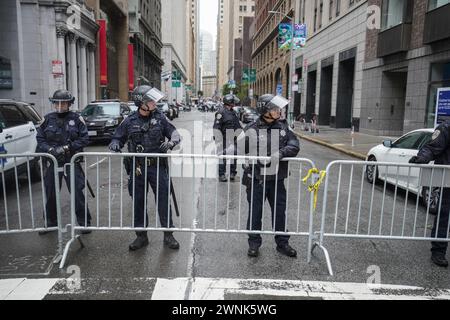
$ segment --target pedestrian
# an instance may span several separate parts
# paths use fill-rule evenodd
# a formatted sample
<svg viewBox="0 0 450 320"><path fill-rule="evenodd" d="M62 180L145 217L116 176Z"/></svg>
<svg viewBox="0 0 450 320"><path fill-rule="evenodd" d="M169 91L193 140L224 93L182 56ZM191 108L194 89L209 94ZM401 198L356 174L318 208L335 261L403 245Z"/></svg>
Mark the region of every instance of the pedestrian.
<svg viewBox="0 0 450 320"><path fill-rule="evenodd" d="M64 172L66 164L70 163L72 157L83 150L89 143L88 131L84 119L76 113L69 110L75 99L69 91L63 90L57 90L51 98L49 99L56 111L46 115L44 121L37 130L37 152L47 153L52 155L58 160L58 174L60 186L64 175L69 192L71 187L70 180L70 174L68 171ZM80 226L89 227L91 224L91 216L88 208L85 209L85 196L83 191L85 188L85 177L79 161L75 165L75 206L77 221ZM47 168L44 179L46 198L46 220L48 228L57 226L56 199L56 191L55 184L54 167L52 162ZM45 235L49 231L41 231L39 235ZM89 234L90 230L85 230L81 234Z"/></svg>
<svg viewBox="0 0 450 320"><path fill-rule="evenodd" d="M223 100L224 106L215 115L215 121L213 126L214 132L214 137L219 155L220 154L226 155L226 151L231 145L235 145L236 139L240 132L237 130L243 130L239 119L234 109L235 105L241 101L233 94L227 94ZM219 166L219 179L222 183L228 181L226 175L226 168L227 160L221 160ZM235 159L234 161L231 161L230 170L230 181L234 181L237 174L237 163Z"/></svg>
<svg viewBox="0 0 450 320"><path fill-rule="evenodd" d="M174 125L170 123L166 116L158 109L156 105L165 95L155 88L147 86L139 86L133 92L133 99L139 111L126 118L116 130L109 148L112 152L119 152L128 141L128 152L133 153L143 153L164 154L180 143L181 139ZM130 177L128 184L129 193L134 201L134 228L148 228L147 208L144 209L146 185L150 184L156 199L160 221L162 228L174 228L172 217L172 211L169 205L169 180L167 158L153 158L137 157L133 159L128 159L126 169ZM146 230L136 232L137 238L130 244L129 249L133 251L143 248L149 244ZM171 232L164 232L164 238L163 243L172 249L179 249L179 244Z"/></svg>
<svg viewBox="0 0 450 320"><path fill-rule="evenodd" d="M283 158L296 157L300 150L299 140L291 130L286 120L281 120L281 113L289 101L280 96L275 96L271 94L265 94L258 99L257 110L260 116L257 121L247 126L239 138L237 143L240 155L242 147L241 138L245 138L245 154L255 155L261 157L271 157L270 162L263 163L259 161L254 165L246 166L244 172L243 183L247 188L247 198L249 205L249 211L247 223L247 229L251 231L261 230L262 224L262 213L265 200L267 199L271 207L272 225L276 232L286 232L286 195L285 180L288 176L288 162L280 162ZM290 237L286 235L276 235L275 240L278 252L289 257L297 257L297 252L289 244ZM261 234L249 234L248 245L249 243L248 256L256 258L259 254L259 249L262 243ZM271 141L276 138L280 141ZM256 144L253 138L256 137Z"/></svg>
<svg viewBox="0 0 450 320"><path fill-rule="evenodd" d="M427 164L433 161L437 165L450 165L450 123L446 122L438 126L433 135L431 141L426 144L419 150L418 155L412 158L408 163L417 164ZM440 209L440 214L436 215L431 235L438 238L448 238L449 229L450 199L450 188L444 188L442 194L442 201ZM448 261L446 257L448 242L432 242L432 254L431 259L433 263L441 267L448 267Z"/></svg>

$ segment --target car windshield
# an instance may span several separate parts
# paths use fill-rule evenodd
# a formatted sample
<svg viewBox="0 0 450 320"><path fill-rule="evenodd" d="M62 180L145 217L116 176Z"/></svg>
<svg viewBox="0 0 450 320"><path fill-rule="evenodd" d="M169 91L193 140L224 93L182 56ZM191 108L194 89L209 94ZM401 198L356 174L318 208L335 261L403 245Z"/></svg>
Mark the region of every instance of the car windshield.
<svg viewBox="0 0 450 320"><path fill-rule="evenodd" d="M82 115L83 117L96 116L120 116L120 104L118 103L116 104L103 104L89 105L83 110Z"/></svg>

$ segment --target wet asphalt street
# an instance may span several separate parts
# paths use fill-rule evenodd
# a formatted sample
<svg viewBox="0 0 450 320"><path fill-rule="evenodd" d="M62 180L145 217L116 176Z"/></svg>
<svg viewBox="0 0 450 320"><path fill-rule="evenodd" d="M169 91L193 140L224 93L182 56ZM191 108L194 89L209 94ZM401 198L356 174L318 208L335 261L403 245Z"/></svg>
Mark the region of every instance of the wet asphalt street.
<svg viewBox="0 0 450 320"><path fill-rule="evenodd" d="M429 288L450 288L449 270L436 267L430 261L430 242L325 238L325 245L329 252L335 275L329 277L323 253L319 250L315 250L311 263L307 264L307 236L292 236L290 243L298 252L298 257L294 259L279 255L272 235L264 235L259 258L247 258L247 238L246 234L176 232L175 236L182 246L178 252L162 246L163 232L149 232L150 246L138 252L129 252L128 244L135 239L132 231L95 231L90 235L81 236L85 249L77 243L72 244L66 264L79 267L83 291L69 293L63 288L56 290L48 299L91 298L149 299L152 295L157 278L267 279L359 283L366 283L374 267L379 268L381 284L415 286ZM181 214L180 218L174 216L175 226L185 228L228 229L244 230L248 211L245 189L239 182L217 184L214 163L208 166L198 165L193 168L187 164L174 167L174 184ZM355 222L359 215L361 232L368 226L367 213L372 210L377 231L389 229L392 221L398 222L399 212L408 216L415 213L416 202L412 199L405 203L405 192L395 192L395 188L387 187L386 196L382 198L383 184L375 186L372 209L370 203L372 188L362 177L362 166L352 173L351 185L349 170L343 169L340 191L341 198L336 205L337 183L339 179L336 171L330 177L329 210L326 230L351 231L358 227ZM0 235L0 278L68 278L65 268L61 270L50 262L56 253L57 234L38 236L36 233ZM87 173L97 198L88 197L88 204L94 218L93 225L110 226L132 225L132 208L120 159L116 158L110 162L101 156L89 158L86 164ZM307 174L308 164L292 163L288 186L288 231L304 233L308 231L310 197L300 179ZM333 160L354 160L347 156L302 140L299 157L313 160L318 168L323 169ZM182 114L173 124L190 132L211 128L215 114L194 112ZM35 213L43 209L39 183L32 186L34 198L29 202L28 182L20 181L21 211L28 212L33 204ZM192 153L200 153L211 145L211 132L202 131L202 143L194 142L189 147ZM70 210L69 197L65 185L61 194L63 222L70 224ZM1 198L3 209L6 203L10 204L8 213L12 216L18 202L14 189L9 188L6 199ZM423 229L416 228L419 232L430 226L432 220L427 220L425 208L419 207L416 219ZM157 225L154 207L154 195L149 191L149 225ZM398 202L392 210L397 216L387 213L382 223L376 216L382 206L392 208L394 199ZM319 231L323 197L320 193L317 211L314 215L314 229ZM94 144L86 152L107 152L107 144ZM269 208L265 206L264 229L270 230ZM184 289L184 298L189 298L192 292ZM334 208L339 206L339 216L335 216ZM349 223L343 218L349 213ZM70 236L68 232L64 237L66 242ZM24 214L24 223L29 220ZM406 223L405 230L412 226ZM5 223L3 216L0 223Z"/></svg>

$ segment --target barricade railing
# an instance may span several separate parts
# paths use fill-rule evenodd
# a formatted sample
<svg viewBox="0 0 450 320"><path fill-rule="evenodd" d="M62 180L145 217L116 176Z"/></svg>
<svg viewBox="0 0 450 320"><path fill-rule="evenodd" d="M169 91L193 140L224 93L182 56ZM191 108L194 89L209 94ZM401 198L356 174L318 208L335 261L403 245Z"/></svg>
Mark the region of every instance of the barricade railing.
<svg viewBox="0 0 450 320"><path fill-rule="evenodd" d="M387 240L416 240L440 242L450 242L448 235L450 227L448 216L450 208L450 166L426 165L356 161L334 161L328 165L323 195L322 214L320 219L314 227L320 231L314 233L314 241L308 251L312 251L317 247L324 251L329 273L333 275L331 262L324 244L324 238L370 239ZM441 229L446 228L445 236L439 236L437 231L431 230L434 225L441 225Z"/></svg>
<svg viewBox="0 0 450 320"><path fill-rule="evenodd" d="M0 154L0 235L9 234L15 234L48 231L58 231L57 255L55 261L56 262L61 258L63 247L63 243L61 223L60 184L58 177L58 172L62 172L63 168L58 168L57 160L52 155L37 153L31 154ZM50 192L54 193L54 200L53 205L47 207L47 194ZM54 221L50 221L48 217L53 217ZM46 185L45 179L49 180ZM50 213L46 211L54 210Z"/></svg>
<svg viewBox="0 0 450 320"><path fill-rule="evenodd" d="M246 193L247 187L243 185L244 173L242 164L252 167L252 177L255 178L257 168L262 164L269 166L270 157L198 155L190 154L141 154L119 153L81 153L74 156L71 161L71 175L72 191L75 187L77 170L85 171L84 185L89 186L95 197L85 197L83 205L76 201L75 192L71 193L71 239L66 245L60 267L64 267L71 246L77 239L83 247L79 231L163 231L172 232L254 234L303 236L308 237L308 242L312 241L312 221L314 195L307 190L301 179L316 166L311 160L299 158L284 159L289 173L287 179L278 181L278 174L272 183L269 178L261 180L258 191ZM253 220L253 205L257 204L255 197L262 194L269 194L270 187L272 202L278 204L274 210L282 210L284 200L286 204L284 230L277 230L272 225L270 208L265 198L261 214L263 218L260 229L247 228L248 219ZM231 161L237 161L237 177L235 182L219 182L218 165L221 160L227 160L227 172L230 172ZM84 225L76 224L84 214ZM170 213L171 211L174 225L170 228ZM142 208L147 208L148 217L142 213ZM317 176L312 174L310 181L314 182ZM266 169L261 169L260 173L265 177ZM277 199L277 195L281 197L285 195L286 199ZM124 159L128 164L128 174ZM89 213L92 218L89 225ZM164 162L170 165L163 166Z"/></svg>

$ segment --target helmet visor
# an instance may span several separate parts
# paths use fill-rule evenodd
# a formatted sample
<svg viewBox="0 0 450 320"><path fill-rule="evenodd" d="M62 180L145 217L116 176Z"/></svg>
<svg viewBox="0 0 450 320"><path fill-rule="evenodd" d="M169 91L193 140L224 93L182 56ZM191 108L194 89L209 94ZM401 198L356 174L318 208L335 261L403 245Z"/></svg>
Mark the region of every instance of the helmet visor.
<svg viewBox="0 0 450 320"><path fill-rule="evenodd" d="M282 109L283 109L289 104L289 100L288 100L281 96L275 96L268 104L267 106L268 110L272 110L277 108Z"/></svg>
<svg viewBox="0 0 450 320"><path fill-rule="evenodd" d="M143 102L153 101L157 103L158 102L162 99L164 98L165 94L157 89L155 88L154 88L150 90L144 95Z"/></svg>

